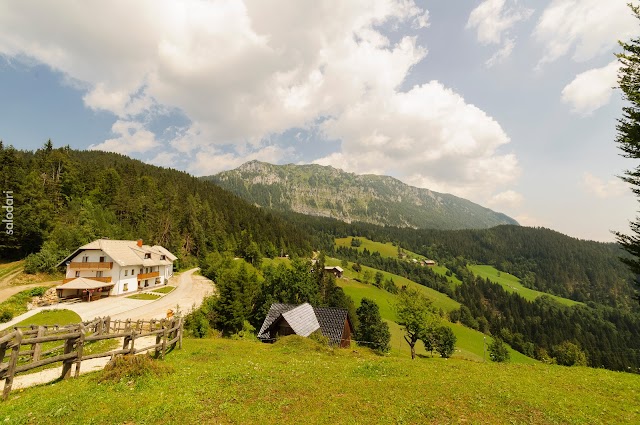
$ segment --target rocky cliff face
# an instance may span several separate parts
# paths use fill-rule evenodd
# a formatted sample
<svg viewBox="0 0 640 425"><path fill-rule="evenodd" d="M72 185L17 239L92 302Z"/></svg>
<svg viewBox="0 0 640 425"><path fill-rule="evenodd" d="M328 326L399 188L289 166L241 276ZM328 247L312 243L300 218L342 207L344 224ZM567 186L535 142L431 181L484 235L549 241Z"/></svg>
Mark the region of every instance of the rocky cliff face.
<svg viewBox="0 0 640 425"><path fill-rule="evenodd" d="M515 220L462 198L410 186L392 177L372 175L358 175L330 167L317 165L274 165L252 160L236 169L205 178L213 181L222 187L257 205L278 210L299 212L304 214L337 218L346 222L359 221L382 225L405 227L444 229L485 228L503 224L518 224Z"/></svg>

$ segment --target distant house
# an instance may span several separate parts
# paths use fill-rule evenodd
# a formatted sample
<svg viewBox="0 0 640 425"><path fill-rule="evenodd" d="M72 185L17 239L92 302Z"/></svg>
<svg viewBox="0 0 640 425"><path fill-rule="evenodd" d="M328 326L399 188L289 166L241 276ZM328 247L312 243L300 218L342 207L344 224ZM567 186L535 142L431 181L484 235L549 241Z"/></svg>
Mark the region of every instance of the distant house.
<svg viewBox="0 0 640 425"><path fill-rule="evenodd" d="M352 326L348 317L347 309L328 307L314 307L307 303L299 305L273 303L258 334L258 338L265 342L273 342L277 337L295 334L306 337L318 330L328 339L331 345L343 347L349 347L351 342Z"/></svg>
<svg viewBox="0 0 640 425"><path fill-rule="evenodd" d="M327 273L335 274L333 275L337 278L341 278L343 275L344 270L341 267L337 266L325 266L323 270Z"/></svg>
<svg viewBox="0 0 640 425"><path fill-rule="evenodd" d="M437 265L436 264L436 262L432 260L426 260L425 259L424 264L429 267Z"/></svg>
<svg viewBox="0 0 640 425"><path fill-rule="evenodd" d="M58 266L66 265L66 271L62 286L56 287L59 298L80 298L86 301L90 301L109 296L133 293L140 289L163 285L173 274L173 262L178 258L163 247L158 245L154 246L144 245L141 240L135 241L99 239L79 248L59 263Z"/></svg>

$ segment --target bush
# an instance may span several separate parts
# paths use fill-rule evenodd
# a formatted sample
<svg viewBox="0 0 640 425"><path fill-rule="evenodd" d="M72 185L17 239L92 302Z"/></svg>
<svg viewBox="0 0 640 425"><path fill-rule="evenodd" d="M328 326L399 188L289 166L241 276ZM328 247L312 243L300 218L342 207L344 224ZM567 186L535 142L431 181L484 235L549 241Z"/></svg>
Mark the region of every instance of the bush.
<svg viewBox="0 0 640 425"><path fill-rule="evenodd" d="M97 381L102 382L108 381L113 382L118 382L125 378L128 379L134 379L145 376L159 376L173 372L173 368L166 364L154 359L149 355L126 355L124 356L117 356L106 365L102 374Z"/></svg>
<svg viewBox="0 0 640 425"><path fill-rule="evenodd" d="M568 341L565 341L559 345L553 347L552 351L557 364L567 366L587 366L587 361L586 356L579 346Z"/></svg>
<svg viewBox="0 0 640 425"><path fill-rule="evenodd" d="M351 242L351 246L354 247L360 247L362 243L362 241L360 239L352 238Z"/></svg>
<svg viewBox="0 0 640 425"><path fill-rule="evenodd" d="M508 362L510 359L510 354L507 347L501 339L496 337L491 343L488 348L489 348L489 355L491 360L495 362Z"/></svg>
<svg viewBox="0 0 640 425"><path fill-rule="evenodd" d="M450 327L446 326L442 326L437 329L436 333L437 337L436 341L435 346L436 351L444 358L449 358L454 353L455 349L455 345L457 341L457 338Z"/></svg>
<svg viewBox="0 0 640 425"><path fill-rule="evenodd" d="M309 335L309 339L310 339L324 346L329 346L329 338L322 334L322 332L318 329Z"/></svg>
<svg viewBox="0 0 640 425"><path fill-rule="evenodd" d="M0 323L4 323L8 322L13 319L14 316L12 312L6 309L2 309L4 310L0 310Z"/></svg>
<svg viewBox="0 0 640 425"><path fill-rule="evenodd" d="M31 289L30 294L32 296L43 296L47 290L47 288L43 287L38 287Z"/></svg>

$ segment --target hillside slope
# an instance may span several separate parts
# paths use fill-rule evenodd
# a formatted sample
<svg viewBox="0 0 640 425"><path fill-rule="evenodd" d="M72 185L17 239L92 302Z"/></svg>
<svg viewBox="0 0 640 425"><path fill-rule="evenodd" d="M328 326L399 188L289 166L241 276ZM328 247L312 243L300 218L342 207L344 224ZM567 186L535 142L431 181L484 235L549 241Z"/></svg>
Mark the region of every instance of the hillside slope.
<svg viewBox="0 0 640 425"><path fill-rule="evenodd" d="M640 385L640 376L586 368L537 365L500 365L451 359L375 356L365 349L342 349L330 351L309 340L290 336L273 345L222 339L184 339L183 349L171 352L161 364L172 369L158 376L150 374L124 376L117 382L98 382L102 372L43 386L12 392L9 400L3 403L0 418L10 424L97 424L114 423L159 424L258 423L262 424L445 423L483 423L487 424L518 423L554 424L561 423L638 423L640 399L637 389ZM87 408L80 400L91 400L91 407Z"/></svg>
<svg viewBox="0 0 640 425"><path fill-rule="evenodd" d="M254 204L282 211L292 211L310 215L336 218L346 222L357 221L381 225L416 228L451 229L486 228L502 224L518 224L515 220L469 201L449 194L444 194L410 186L392 177L373 175L357 175L328 166L314 165L274 165L252 160L236 169L205 178L236 194Z"/></svg>

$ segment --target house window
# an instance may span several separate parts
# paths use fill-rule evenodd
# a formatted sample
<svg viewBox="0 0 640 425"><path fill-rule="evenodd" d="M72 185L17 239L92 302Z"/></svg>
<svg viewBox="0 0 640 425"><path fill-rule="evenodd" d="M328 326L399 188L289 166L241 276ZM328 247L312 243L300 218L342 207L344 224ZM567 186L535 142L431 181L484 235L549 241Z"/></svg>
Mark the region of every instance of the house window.
<svg viewBox="0 0 640 425"><path fill-rule="evenodd" d="M149 286L148 281L149 280L145 279L144 284L145 287L148 287Z"/></svg>
<svg viewBox="0 0 640 425"><path fill-rule="evenodd" d="M84 263L88 262L88 256L83 256L82 258L82 262Z"/></svg>
<svg viewBox="0 0 640 425"><path fill-rule="evenodd" d="M125 274L123 275L128 276L128 270L125 270Z"/></svg>
<svg viewBox="0 0 640 425"><path fill-rule="evenodd" d="M128 290L128 283L124 283L123 288L123 292L127 292Z"/></svg>
<svg viewBox="0 0 640 425"><path fill-rule="evenodd" d="M143 272L143 268L140 268L140 274L144 273Z"/></svg>
<svg viewBox="0 0 640 425"><path fill-rule="evenodd" d="M104 261L105 263L105 258L106 257L102 256L99 258L99 262L103 263Z"/></svg>
<svg viewBox="0 0 640 425"><path fill-rule="evenodd" d="M151 257L151 254L149 253L145 253L145 257L143 258L148 259L152 258Z"/></svg>
<svg viewBox="0 0 640 425"><path fill-rule="evenodd" d="M78 277L80 277L80 271L76 271L75 274L76 279Z"/></svg>
<svg viewBox="0 0 640 425"><path fill-rule="evenodd" d="M131 270L131 274L133 277L134 273L134 269Z"/></svg>
<svg viewBox="0 0 640 425"><path fill-rule="evenodd" d="M161 260L165 260L166 259L166 255L161 255L160 258Z"/></svg>
<svg viewBox="0 0 640 425"><path fill-rule="evenodd" d="M96 277L103 277L103 271L97 271L96 273Z"/></svg>

